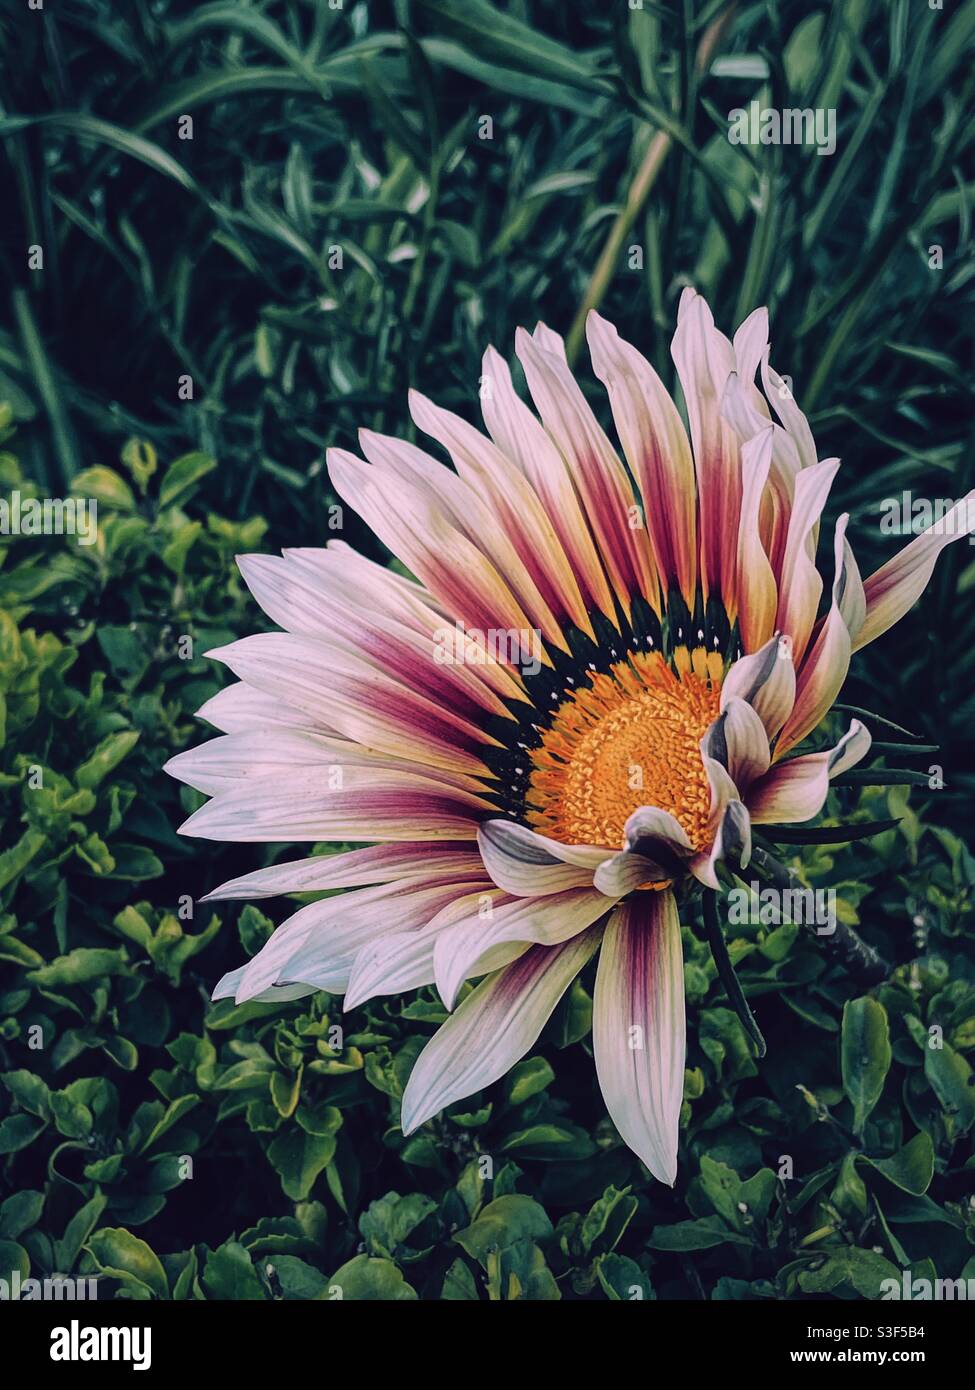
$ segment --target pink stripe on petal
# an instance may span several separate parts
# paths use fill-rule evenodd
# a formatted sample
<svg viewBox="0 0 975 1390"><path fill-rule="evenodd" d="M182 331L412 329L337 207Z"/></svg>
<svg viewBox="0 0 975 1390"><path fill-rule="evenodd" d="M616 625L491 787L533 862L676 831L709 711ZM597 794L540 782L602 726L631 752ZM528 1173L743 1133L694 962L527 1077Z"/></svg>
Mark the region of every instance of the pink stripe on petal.
<svg viewBox="0 0 975 1390"><path fill-rule="evenodd" d="M180 826L180 833L197 838L230 840L235 842L322 841L337 840L376 842L380 841L475 840L478 824L493 808L489 802L479 806L474 798L415 775L350 769L345 772L342 790L330 790L325 786L282 787L277 779L258 781L214 797Z"/></svg>
<svg viewBox="0 0 975 1390"><path fill-rule="evenodd" d="M868 732L859 721L853 720L847 733L832 750L797 757L776 765L750 788L746 801L752 821L759 824L784 824L805 822L816 816L825 804L831 778L858 762L869 750L871 740Z"/></svg>
<svg viewBox="0 0 975 1390"><path fill-rule="evenodd" d="M865 620L855 639L854 650L858 650L883 634L909 611L926 587L942 550L960 537L975 531L975 490L972 490L947 513L945 517L912 541L898 554L878 569L864 584L866 607Z"/></svg>
<svg viewBox="0 0 975 1390"><path fill-rule="evenodd" d="M737 436L721 415L721 404L735 361L732 345L716 330L710 309L701 297L688 287L681 298L672 349L686 404L696 469L699 506L701 580L705 596L719 594L732 621L736 615L737 573L737 542L742 489Z"/></svg>
<svg viewBox="0 0 975 1390"><path fill-rule="evenodd" d="M386 613L374 614L369 590L350 582L337 566L330 574L279 557L259 555L238 556L238 564L251 591L266 613L285 630L339 647L378 670L392 674L416 691L429 695L463 717L476 717L484 711L506 718L508 708L481 678L479 666L468 663L444 663L436 634L444 632L444 620L429 609L430 624L424 632ZM520 689L511 681L510 692L516 697Z"/></svg>
<svg viewBox="0 0 975 1390"><path fill-rule="evenodd" d="M601 928L594 927L558 947L533 946L516 961L484 980L462 1003L426 1046L416 1062L402 1099L402 1129L407 1135L448 1106L475 1093L499 1079L533 1046L557 1003L598 946Z"/></svg>
<svg viewBox="0 0 975 1390"><path fill-rule="evenodd" d="M814 563L820 518L839 465L839 459L828 459L803 470L797 477L794 501L779 582L779 598L776 627L792 639L794 659L797 665L804 655L816 617L824 583Z"/></svg>
<svg viewBox="0 0 975 1390"><path fill-rule="evenodd" d="M795 700L796 678L792 655L791 640L776 633L758 652L739 658L729 669L721 688L720 707L723 711L733 698L742 698L752 705L761 718L770 740L778 733L792 709Z"/></svg>
<svg viewBox="0 0 975 1390"><path fill-rule="evenodd" d="M474 876L480 867L480 856L459 842L455 845L398 843L373 845L343 853L319 855L278 864L230 880L202 897L199 901L218 901L234 899L261 899L284 894L368 886L405 879Z"/></svg>
<svg viewBox="0 0 975 1390"><path fill-rule="evenodd" d="M598 1081L611 1118L622 1138L658 1180L672 1186L676 1178L679 1119L683 1090L686 1041L681 934L675 899L669 890L640 894L611 913L600 951L593 1006L593 1044Z"/></svg>
<svg viewBox="0 0 975 1390"><path fill-rule="evenodd" d="M569 559L588 607L596 607L615 622L615 610L611 593L588 526L564 460L539 421L514 390L508 365L492 347L484 355L482 368L484 388L481 394L482 413L491 437L532 483L548 514ZM594 636L587 616L581 628L590 636Z"/></svg>
<svg viewBox="0 0 975 1390"><path fill-rule="evenodd" d="M283 633L261 633L246 637L208 654L269 695L280 696L313 717L319 714L348 738L394 757L428 761L431 766L483 776L489 771L478 753L482 744L496 742L481 731L479 727L367 665L358 657L307 637Z"/></svg>
<svg viewBox="0 0 975 1390"><path fill-rule="evenodd" d="M560 352L551 351L552 334L547 331L533 338L519 329L515 346L534 402L545 428L565 459L597 544L602 563L625 613L630 613L633 596L642 595L659 610L658 586L647 537L631 483Z"/></svg>
<svg viewBox="0 0 975 1390"><path fill-rule="evenodd" d="M673 401L651 364L604 319L592 310L587 318L587 334L594 370L607 388L617 430L629 466L638 486L663 592L675 581L693 611L697 573L696 482L692 455L684 427Z"/></svg>
<svg viewBox="0 0 975 1390"><path fill-rule="evenodd" d="M547 513L530 482L509 458L465 420L439 407L416 391L410 393L411 412L416 425L437 440L450 454L460 476L490 504L496 527L500 525L509 536L523 565L552 613L584 629L590 623L576 578ZM561 629L554 625L550 635L562 646Z"/></svg>
<svg viewBox="0 0 975 1390"><path fill-rule="evenodd" d="M752 653L768 642L774 630L778 599L777 586L770 562L763 546L760 532L759 509L771 468L773 430L769 428L742 446L741 455L743 486L738 541L738 601L739 623L745 650Z"/></svg>
<svg viewBox="0 0 975 1390"><path fill-rule="evenodd" d="M408 566L457 619L476 629L530 630L533 626L509 584L492 560L451 521L445 507L436 508L417 486L411 486L388 471L364 464L346 451L330 449L327 456L332 484L346 503L358 512L386 546ZM529 578L513 556L511 570L520 569L527 587ZM484 540L494 533L488 522ZM461 481L442 468L444 475Z"/></svg>
<svg viewBox="0 0 975 1390"><path fill-rule="evenodd" d="M782 730L776 749L776 761L816 728L828 712L839 694L848 672L852 649L851 637L842 608L844 589L849 593L846 557L849 550L844 539L849 515L845 513L837 520L834 543L835 573L830 611L798 672L795 705Z"/></svg>

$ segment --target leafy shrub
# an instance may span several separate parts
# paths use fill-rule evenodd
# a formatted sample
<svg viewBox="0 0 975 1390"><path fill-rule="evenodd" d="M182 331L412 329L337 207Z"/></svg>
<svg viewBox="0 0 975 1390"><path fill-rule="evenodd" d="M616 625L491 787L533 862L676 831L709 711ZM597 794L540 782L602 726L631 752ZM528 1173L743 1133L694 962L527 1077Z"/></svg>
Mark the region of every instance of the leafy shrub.
<svg viewBox="0 0 975 1390"><path fill-rule="evenodd" d="M403 1139L397 1107L414 1056L445 1014L434 992L370 1003L347 1017L327 995L279 1008L208 1002L213 983L273 930L262 910L201 904L209 888L283 851L180 840L174 828L200 801L159 770L197 735L191 715L222 683L203 653L259 624L232 562L238 552L327 539L335 500L320 462L324 443L349 443L358 424L403 433L408 383L473 416L481 349L540 317L567 328L658 116L692 68L704 6L685 31L657 11L528 3L497 13L480 0L309 7L299 3L116 6L81 0L30 33L35 59L11 71L3 134L18 245L45 244L43 280L26 281L17 249L13 316L0 333L0 390L6 409L0 493L70 493L98 501L98 542L0 537L0 961L0 1271L98 1275L106 1293L138 1298L870 1298L904 1267L927 1277L973 1277L974 862L966 846L973 695L972 563L958 544L913 620L866 655L848 695L941 745L946 787L838 788L826 818L900 823L866 842L796 848L792 861L808 885L836 887L841 914L893 963L891 978L868 993L798 928L753 922L728 928L730 954L770 1046L760 1061L716 977L695 901L683 910L689 1033L681 1171L674 1191L652 1183L606 1121L588 1054L591 976L571 989L531 1055L505 1080ZM764 300L823 449L846 456L838 505L854 510L857 553L887 554L869 511L922 475L960 497L970 468L971 191L958 172L973 135L963 126L967 7L946 27L902 3L881 14L855 2L812 12L786 3L772 58L760 6L735 18L720 71L675 116L680 137L630 235L647 251L642 272L612 280L603 307L663 370L676 290L693 278L725 323ZM833 92L846 125L835 161L731 148L714 117L750 98L757 60L783 99ZM924 252L943 241L949 265L933 275ZM178 113L194 114L194 142L178 142ZM197 393L180 403L175 381L189 370ZM494 141L475 137L482 112L494 119ZM344 537L373 547L349 515Z"/></svg>

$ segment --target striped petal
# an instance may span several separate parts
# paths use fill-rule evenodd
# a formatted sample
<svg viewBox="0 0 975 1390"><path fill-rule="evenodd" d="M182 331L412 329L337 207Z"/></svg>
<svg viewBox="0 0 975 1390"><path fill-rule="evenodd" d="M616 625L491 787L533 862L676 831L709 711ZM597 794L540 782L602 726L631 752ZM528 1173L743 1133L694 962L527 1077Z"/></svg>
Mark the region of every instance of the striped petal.
<svg viewBox="0 0 975 1390"><path fill-rule="evenodd" d="M778 733L791 711L795 700L796 677L792 654L791 640L777 632L766 644L755 653L742 657L730 667L722 685L719 709L725 710L732 699L740 698L751 704L761 719L770 741Z"/></svg>
<svg viewBox="0 0 975 1390"><path fill-rule="evenodd" d="M403 1094L401 1123L404 1134L409 1134L453 1102L467 1097L498 1080L532 1047L559 1000L599 945L600 929L596 926L558 947L533 946L515 962L488 977L467 997L421 1052Z"/></svg>
<svg viewBox="0 0 975 1390"><path fill-rule="evenodd" d="M370 941L359 950L351 967L343 1005L345 1012L355 1008L370 998L401 993L435 983L436 975L434 960L435 947L442 934L459 922L475 917L509 901L506 895L496 888L482 888L476 892L457 897L426 923L412 930L394 931ZM527 949L527 943L507 942L493 955L486 969L497 969L515 959Z"/></svg>
<svg viewBox="0 0 975 1390"><path fill-rule="evenodd" d="M467 979L499 967L498 952L507 950L512 943L529 943L550 946L561 944L588 928L609 910L614 900L590 889L569 891L534 900L521 898L512 903L492 908L488 913L478 912L457 923L439 935L434 948L434 963L437 988L446 1007L452 1009L460 986Z"/></svg>
<svg viewBox="0 0 975 1390"><path fill-rule="evenodd" d="M750 788L746 801L752 822L760 824L787 824L807 822L818 814L825 803L831 779L861 760L869 750L872 736L858 720L852 720L848 731L833 749L797 757L776 765Z"/></svg>
<svg viewBox="0 0 975 1390"><path fill-rule="evenodd" d="M487 872L497 885L514 896L532 898L592 884L594 871L611 854L610 850L592 846L570 846L541 835L518 823L494 818L484 823L478 831L478 844Z"/></svg>
<svg viewBox="0 0 975 1390"><path fill-rule="evenodd" d="M668 890L642 894L613 911L607 924L600 952L593 1004L593 1044L598 1080L609 1114L625 1143L635 1151L657 1179L672 1186L676 1178L679 1116L682 1103L686 1038L685 1031L682 948L679 919L673 894Z"/></svg>
<svg viewBox="0 0 975 1390"><path fill-rule="evenodd" d="M413 878L434 879L442 875L474 876L481 865L480 856L461 844L406 844L388 843L337 854L319 855L275 865L230 880L202 897L199 901L220 901L238 899L261 899L282 894L322 891L367 886Z"/></svg>
<svg viewBox="0 0 975 1390"><path fill-rule="evenodd" d="M815 550L819 521L839 465L839 459L828 459L806 468L797 476L794 501L779 581L779 601L775 627L791 638L795 663L799 664L806 649L815 621L823 586L821 577L815 565Z"/></svg>
<svg viewBox="0 0 975 1390"><path fill-rule="evenodd" d="M531 482L545 507L572 566L588 607L595 607L615 623L615 611L611 592L578 497L564 459L539 421L514 390L508 365L493 348L489 348L483 357L481 401L483 417L492 439ZM582 628L591 637L593 633L587 616Z"/></svg>
<svg viewBox="0 0 975 1390"><path fill-rule="evenodd" d="M975 532L975 489L954 506L942 519L912 541L897 555L883 565L863 583L866 609L863 625L855 637L854 650L858 650L883 634L911 608L925 588L943 549L961 536Z"/></svg>
<svg viewBox="0 0 975 1390"><path fill-rule="evenodd" d="M284 633L259 633L206 653L267 694L280 697L312 717L327 718L343 736L395 757L426 762L432 767L484 776L488 770L476 751L490 740L476 725L380 671L356 655L311 638Z"/></svg>
<svg viewBox="0 0 975 1390"><path fill-rule="evenodd" d="M700 525L700 570L705 597L715 592L720 595L733 621L737 588L737 543L742 491L737 435L722 415L721 406L730 373L736 368L732 344L716 330L710 309L697 293L689 288L682 292L672 350L687 408L697 476Z"/></svg>
<svg viewBox="0 0 975 1390"><path fill-rule="evenodd" d="M604 567L623 610L629 616L633 597L642 594L659 609L656 574L652 562L646 532L639 525L639 511L631 482L566 363L560 339L540 326L532 338L519 329L515 342L531 395L544 425L567 464L587 516Z"/></svg>
<svg viewBox="0 0 975 1390"><path fill-rule="evenodd" d="M743 445L741 452L741 463L743 483L737 554L738 572L738 608L740 630L746 651L755 651L770 639L774 629L778 600L777 586L771 564L762 542L760 527L760 508L768 479L772 458L773 430L769 428Z"/></svg>
<svg viewBox="0 0 975 1390"><path fill-rule="evenodd" d="M830 610L798 674L794 707L782 730L776 749L778 760L817 727L834 703L847 676L852 650L851 634L845 613L852 613L855 622L859 606L855 578L849 573L847 558L849 551L845 538L848 514L843 514L837 521L834 544L835 573ZM844 611L844 597L848 601Z"/></svg>
<svg viewBox="0 0 975 1390"><path fill-rule="evenodd" d="M237 1003L246 1001L273 983L302 983L335 994L345 993L354 961L365 945L386 935L387 914L394 914L398 927L405 932L421 928L457 898L474 891L489 891L490 885L462 881L433 883L412 881L362 889L305 906L283 923L244 969L236 996Z"/></svg>
<svg viewBox="0 0 975 1390"><path fill-rule="evenodd" d="M527 478L495 445L461 417L439 407L418 392L410 392L411 413L417 426L438 441L450 454L460 477L488 502L494 515L494 524L506 530L521 561L553 613L586 630L590 624L578 584L546 510ZM554 636L560 641L560 629L554 628Z"/></svg>
<svg viewBox="0 0 975 1390"><path fill-rule="evenodd" d="M282 786L279 778L259 779L233 791L215 796L180 826L180 833L193 837L241 842L308 841L373 841L475 840L478 822L492 804L418 775L355 768L343 769L341 790L330 790L320 777L304 773L292 779L293 785Z"/></svg>
<svg viewBox="0 0 975 1390"><path fill-rule="evenodd" d="M331 449L327 455L330 478L340 497L362 517L374 532L455 616L462 619L468 626L485 631L496 628L520 632L534 627L505 577L510 571L500 569L451 517L445 505L436 503L428 492L396 475L390 467L369 466L346 451ZM512 573L518 573L527 589L531 582L512 551L508 557ZM489 516L485 524L487 538L496 533ZM401 441L395 441L397 458L406 456ZM476 499L471 494L470 511L477 512Z"/></svg>
<svg viewBox="0 0 975 1390"><path fill-rule="evenodd" d="M689 608L693 611L697 571L696 540L696 487L693 459L684 426L671 397L649 362L631 345L622 339L612 325L592 310L587 318L587 334L595 373L606 385L619 439L644 503L645 518L662 587L666 594L672 583L677 583Z"/></svg>

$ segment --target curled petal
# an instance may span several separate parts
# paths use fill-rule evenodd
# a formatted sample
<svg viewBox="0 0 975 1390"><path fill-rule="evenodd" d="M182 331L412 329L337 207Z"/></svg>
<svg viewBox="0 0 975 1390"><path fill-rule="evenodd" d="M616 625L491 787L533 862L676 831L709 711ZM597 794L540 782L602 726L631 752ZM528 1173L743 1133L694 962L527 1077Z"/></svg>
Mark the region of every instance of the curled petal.
<svg viewBox="0 0 975 1390"><path fill-rule="evenodd" d="M837 521L834 546L835 570L831 608L798 673L794 707L782 730L776 748L776 758L780 758L818 726L838 696L848 672L852 648L851 637L843 607L844 596L848 600L846 611L855 618L858 605L854 580L847 567L845 534L849 514L844 514Z"/></svg>
<svg viewBox="0 0 975 1390"><path fill-rule="evenodd" d="M591 889L565 892L536 900L524 898L493 908L487 918L478 911L438 935L434 950L434 965L437 988L447 1008L452 1009L459 989L464 980L498 968L512 957L512 944L558 945L579 934L605 914L613 904L600 892Z"/></svg>
<svg viewBox="0 0 975 1390"><path fill-rule="evenodd" d="M610 850L593 846L570 846L551 839L515 822L497 819L485 822L478 830L477 840L486 870L494 882L508 893L520 897L535 897L590 885L598 865L612 854Z"/></svg>
<svg viewBox="0 0 975 1390"><path fill-rule="evenodd" d="M595 887L606 896L615 900L630 892L650 884L662 884L670 882L674 872L666 870L660 865L643 855L624 850L608 858L597 869L594 880Z"/></svg>
<svg viewBox="0 0 975 1390"><path fill-rule="evenodd" d="M694 849L682 825L672 814L658 807L645 806L639 808L629 816L624 828L627 849L632 853L648 859L673 873L679 872L683 861Z"/></svg>
<svg viewBox="0 0 975 1390"><path fill-rule="evenodd" d="M722 712L733 698L740 698L748 702L756 711L761 719L770 741L778 733L792 709L795 700L796 678L790 638L777 632L759 651L739 658L729 669L721 688L720 707Z"/></svg>
<svg viewBox="0 0 975 1390"><path fill-rule="evenodd" d="M716 890L720 886L716 871L716 865L727 858L735 868L746 867L751 857L751 818L743 802L733 798L724 803L711 849L702 851L693 857L689 864L690 871L703 885Z"/></svg>
<svg viewBox="0 0 975 1390"><path fill-rule="evenodd" d="M854 650L858 650L884 633L908 611L926 587L941 551L949 544L961 536L975 531L975 489L960 501L938 522L912 541L898 554L881 567L864 582L866 610L863 624L855 638Z"/></svg>
<svg viewBox="0 0 975 1390"><path fill-rule="evenodd" d="M752 786L747 797L747 805L753 823L789 824L808 821L820 812L826 800L830 780L862 759L870 749L871 736L859 721L853 720L848 731L832 750L800 756L776 765Z"/></svg>
<svg viewBox="0 0 975 1390"><path fill-rule="evenodd" d="M708 755L714 758L726 768L739 791L744 792L753 780L767 771L771 761L768 737L761 719L753 706L739 696L733 696L725 702L723 709L706 734L703 746Z"/></svg>

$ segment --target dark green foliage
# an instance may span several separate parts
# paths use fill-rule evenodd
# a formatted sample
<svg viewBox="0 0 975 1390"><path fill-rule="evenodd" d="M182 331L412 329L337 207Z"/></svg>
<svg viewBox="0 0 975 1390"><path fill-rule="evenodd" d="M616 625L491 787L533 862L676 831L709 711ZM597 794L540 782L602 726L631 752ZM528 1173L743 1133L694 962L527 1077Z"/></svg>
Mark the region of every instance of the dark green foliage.
<svg viewBox="0 0 975 1390"><path fill-rule="evenodd" d="M208 1002L212 985L284 917L286 903L208 909L197 900L223 880L294 851L179 840L174 829L202 800L160 773L166 759L203 735L190 716L225 678L201 653L262 625L232 562L237 552L321 543L335 533L323 446L353 447L358 425L410 436L405 396L411 384L476 420L480 353L490 340L507 356L517 323L568 330L657 119L675 143L627 241L644 249L642 270L621 261L601 307L672 381L667 352L680 286L693 281L727 330L758 302L772 309L774 360L810 413L821 456L844 457L832 509L852 511L851 537L865 574L902 543L877 528L881 499L909 487L919 496L961 496L972 480L971 46L975 5L939 12L903 1L740 7L707 80L693 78L693 50L716 8L439 0L396 4L64 2L39 12L2 4L4 273L14 292L0 312L1 492L97 498L99 539L0 537L0 1175L0 1274L100 1273L107 1294L141 1298L870 1298L904 1267L933 1278L975 1277L972 1134L975 1123L975 862L966 847L975 689L972 551L952 546L916 613L856 661L844 697L921 736L885 751L923 785L848 785L834 791L825 820L871 828L850 843L778 843L778 853L810 887L835 886L841 916L894 966L890 979L866 992L800 927L722 919L730 958L769 1051L760 1061L713 967L699 899L683 904L689 1040L682 1154L674 1191L651 1182L605 1118L589 1050L591 969L566 997L533 1053L508 1078L403 1139L398 1104L413 1058L445 1013L432 989L343 1014L327 996L281 1008ZM725 115L755 96L767 104L837 106L838 153L728 145ZM342 535L377 558L382 550L347 511ZM27 271L28 246L44 247L44 271ZM177 138L183 114L194 116L193 141ZM180 375L193 376L193 400L178 399Z"/></svg>

